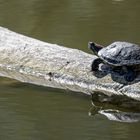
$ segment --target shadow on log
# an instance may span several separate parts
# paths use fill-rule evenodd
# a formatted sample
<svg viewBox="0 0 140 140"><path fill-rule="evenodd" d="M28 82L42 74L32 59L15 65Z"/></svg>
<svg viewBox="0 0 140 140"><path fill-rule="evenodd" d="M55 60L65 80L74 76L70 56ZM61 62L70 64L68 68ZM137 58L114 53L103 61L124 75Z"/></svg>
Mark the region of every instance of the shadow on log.
<svg viewBox="0 0 140 140"><path fill-rule="evenodd" d="M122 102L126 97L133 100L140 101L140 81L139 83L140 76L137 77L133 83L129 83L125 82L122 76L116 74L111 72L103 73L95 73L91 72L91 64L93 60L98 57L88 54L79 50L75 49L66 48L55 44L46 43L11 31L5 28L0 27L0 76L7 77L18 80L22 82L30 83L38 85L64 89L68 89L72 91L76 91L91 95L95 92L99 92L104 94L109 97L115 96L116 98L121 96Z"/></svg>

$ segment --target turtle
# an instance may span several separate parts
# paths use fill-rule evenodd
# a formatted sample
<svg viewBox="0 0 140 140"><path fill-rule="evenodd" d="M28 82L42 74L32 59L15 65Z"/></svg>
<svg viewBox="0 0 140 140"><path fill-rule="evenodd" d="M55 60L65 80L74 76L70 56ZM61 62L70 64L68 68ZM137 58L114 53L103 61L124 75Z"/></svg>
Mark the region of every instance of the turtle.
<svg viewBox="0 0 140 140"><path fill-rule="evenodd" d="M116 70L120 70L118 71L122 74L120 75L124 75L124 79L129 82L132 82L136 77L139 70L140 72L140 46L132 43L126 42L116 41L118 42L115 42L106 47L104 47L101 45L97 44L93 42L89 42L88 45L88 47L92 50L94 54L98 56L96 59L94 59L91 65L91 70L94 71L98 71L99 69L99 64L102 63L107 65L112 68L111 69L115 71Z"/></svg>

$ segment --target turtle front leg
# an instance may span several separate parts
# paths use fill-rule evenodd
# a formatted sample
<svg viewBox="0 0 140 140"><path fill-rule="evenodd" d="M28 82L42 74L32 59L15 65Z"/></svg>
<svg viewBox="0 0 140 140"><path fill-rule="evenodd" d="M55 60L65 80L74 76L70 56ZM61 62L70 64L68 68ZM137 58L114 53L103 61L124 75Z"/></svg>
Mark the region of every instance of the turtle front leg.
<svg viewBox="0 0 140 140"><path fill-rule="evenodd" d="M94 60L93 61L91 66L91 70L94 71L98 71L99 67L99 64L104 62L101 60L103 59L98 58Z"/></svg>

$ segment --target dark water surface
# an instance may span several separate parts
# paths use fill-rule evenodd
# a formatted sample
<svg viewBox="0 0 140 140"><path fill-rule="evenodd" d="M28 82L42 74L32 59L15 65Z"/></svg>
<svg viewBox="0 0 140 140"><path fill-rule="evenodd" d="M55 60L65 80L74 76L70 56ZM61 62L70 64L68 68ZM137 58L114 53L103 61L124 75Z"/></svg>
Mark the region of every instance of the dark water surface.
<svg viewBox="0 0 140 140"><path fill-rule="evenodd" d="M93 116L89 116L88 113L91 107L90 98L81 94L77 94L66 91L59 90L19 83L13 80L0 78L0 140L73 140L113 140L111 139L118 140L140 140L140 122L130 123L125 123L110 121L107 118L100 114ZM47 42L54 43L73 48L77 48L87 52L90 52L87 48L87 42L91 40L106 45L114 41L122 40L140 44L140 0L62 0L27 0L29 1L21 0L0 0L0 26L4 26L12 30Z"/></svg>

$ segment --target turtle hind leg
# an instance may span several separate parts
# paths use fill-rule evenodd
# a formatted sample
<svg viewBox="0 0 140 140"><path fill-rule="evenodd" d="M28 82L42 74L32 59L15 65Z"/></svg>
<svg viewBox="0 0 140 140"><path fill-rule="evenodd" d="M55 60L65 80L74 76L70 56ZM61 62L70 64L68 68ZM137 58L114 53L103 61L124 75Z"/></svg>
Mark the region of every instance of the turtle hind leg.
<svg viewBox="0 0 140 140"><path fill-rule="evenodd" d="M91 70L94 71L98 71L99 67L99 64L104 62L101 60L103 59L98 58L94 60L93 61L91 66Z"/></svg>
<svg viewBox="0 0 140 140"><path fill-rule="evenodd" d="M127 82L131 82L135 79L137 75L135 71L131 68L127 67L127 70L124 76L124 78Z"/></svg>

